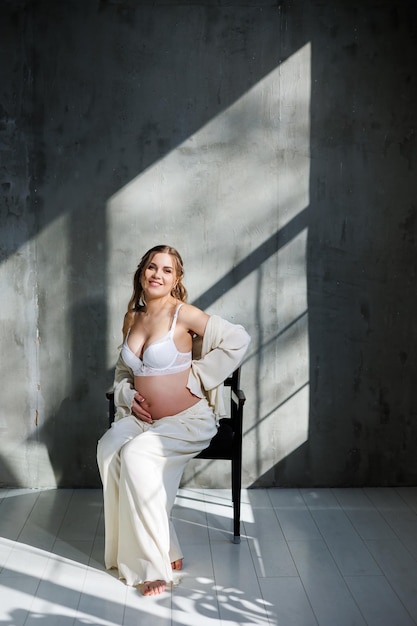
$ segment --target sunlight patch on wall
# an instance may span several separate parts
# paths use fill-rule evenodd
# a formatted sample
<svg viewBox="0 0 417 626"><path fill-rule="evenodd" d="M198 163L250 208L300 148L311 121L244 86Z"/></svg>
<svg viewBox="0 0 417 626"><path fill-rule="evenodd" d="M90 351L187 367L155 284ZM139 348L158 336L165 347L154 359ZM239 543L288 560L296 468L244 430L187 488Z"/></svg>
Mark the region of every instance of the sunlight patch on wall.
<svg viewBox="0 0 417 626"><path fill-rule="evenodd" d="M244 483L250 484L267 474L281 461L305 443L309 436L309 353L306 262L308 228L308 218L274 255L257 270L258 294L256 312L256 323L250 355L255 371L255 383L248 395L255 397L253 411L255 416L245 440L244 455L253 456L252 464L244 464ZM277 132L277 149L279 156L279 166L277 174L279 229L289 225L302 213L308 215L310 174L310 107L311 85L311 45L306 45L279 67L279 99L277 106L280 121ZM273 285L275 301L271 298L263 298Z"/></svg>
<svg viewBox="0 0 417 626"><path fill-rule="evenodd" d="M267 75L228 108L207 123L174 150L136 177L109 199L107 208L109 252L108 277L110 299L108 313L109 326L108 365L112 366L120 336L121 323L131 291L132 276L141 255L150 247L159 243L168 243L178 248L184 258L186 273L185 281L191 301L203 296L238 265L242 268L238 281L230 284L210 302L208 311L245 324L252 336L252 344L244 368L244 380L247 386L247 419L260 420L259 427L251 430L247 467L251 467L249 481L277 462L284 450L286 455L308 439L308 389L291 400L291 413L297 433L281 428L283 441L265 456L265 443L269 445L272 425L277 421L283 425L289 420L282 403L304 383L309 372L307 318L292 324L307 308L306 257L307 228L306 223L280 247L278 234L309 206L311 60L311 46L307 44ZM259 265L245 272L245 260L254 250L259 251ZM277 248L271 249L271 236L277 232Z"/></svg>

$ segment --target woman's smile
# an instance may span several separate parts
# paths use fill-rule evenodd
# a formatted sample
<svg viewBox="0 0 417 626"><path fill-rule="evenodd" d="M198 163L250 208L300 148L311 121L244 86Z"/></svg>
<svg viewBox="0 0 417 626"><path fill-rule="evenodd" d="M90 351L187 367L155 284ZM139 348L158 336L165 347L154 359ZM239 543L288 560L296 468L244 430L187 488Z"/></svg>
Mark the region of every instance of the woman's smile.
<svg viewBox="0 0 417 626"><path fill-rule="evenodd" d="M176 279L175 270L171 256L169 254L161 253L156 253L153 257L147 268L145 270L144 275L145 281L144 286L148 289L155 289L159 290L162 288L166 289L168 294L170 293L174 285Z"/></svg>

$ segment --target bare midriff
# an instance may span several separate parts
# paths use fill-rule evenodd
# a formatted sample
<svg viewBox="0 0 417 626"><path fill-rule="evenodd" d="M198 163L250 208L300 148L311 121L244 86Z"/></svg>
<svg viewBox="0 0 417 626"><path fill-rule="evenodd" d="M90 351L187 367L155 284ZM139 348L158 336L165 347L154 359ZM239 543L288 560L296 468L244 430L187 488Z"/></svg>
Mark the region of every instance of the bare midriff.
<svg viewBox="0 0 417 626"><path fill-rule="evenodd" d="M169 416L174 415L198 403L201 398L197 397L191 393L187 386L190 368L185 369L187 370L173 374L154 376L143 376L139 377L135 376L134 381L135 389L143 396L144 400L142 403L143 408L151 414L153 420L157 420Z"/></svg>

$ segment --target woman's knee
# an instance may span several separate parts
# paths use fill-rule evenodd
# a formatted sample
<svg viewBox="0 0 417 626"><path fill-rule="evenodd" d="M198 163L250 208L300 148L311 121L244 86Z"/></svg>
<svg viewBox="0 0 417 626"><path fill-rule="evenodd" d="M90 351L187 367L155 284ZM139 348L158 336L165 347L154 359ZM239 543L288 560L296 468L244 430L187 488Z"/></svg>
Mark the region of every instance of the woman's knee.
<svg viewBox="0 0 417 626"><path fill-rule="evenodd" d="M96 453L97 463L101 474L102 474L105 466L111 462L111 458L114 454L113 446L111 446L106 433L99 441L98 440Z"/></svg>
<svg viewBox="0 0 417 626"><path fill-rule="evenodd" d="M121 438L115 430L111 428L101 437L97 444L97 449L96 453L98 465L101 473L104 466L109 466L117 460L118 461L119 452L126 441L126 438Z"/></svg>
<svg viewBox="0 0 417 626"><path fill-rule="evenodd" d="M106 456L110 450L114 447L114 444L112 445L113 438L110 430L107 430L99 440L97 444L97 457L103 458L103 456Z"/></svg>
<svg viewBox="0 0 417 626"><path fill-rule="evenodd" d="M147 475L148 477L154 473L156 467L158 467L163 458L158 445L155 449L156 437L147 437L143 434L126 443L120 451L120 459L125 471L129 473L140 471L142 477Z"/></svg>
<svg viewBox="0 0 417 626"><path fill-rule="evenodd" d="M97 455L97 459L98 461L103 459L105 445L103 442L105 435L104 436L100 438L97 444L96 455Z"/></svg>

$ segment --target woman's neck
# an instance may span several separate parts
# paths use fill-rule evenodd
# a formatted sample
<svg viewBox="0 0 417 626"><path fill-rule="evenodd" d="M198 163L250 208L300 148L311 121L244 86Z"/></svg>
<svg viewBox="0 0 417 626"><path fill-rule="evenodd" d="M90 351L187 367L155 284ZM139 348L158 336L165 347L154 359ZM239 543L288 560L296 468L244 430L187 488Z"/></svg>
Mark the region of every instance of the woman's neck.
<svg viewBox="0 0 417 626"><path fill-rule="evenodd" d="M150 315L156 315L165 309L169 307L170 308L176 305L177 300L170 295L168 296L164 296L160 298L153 298L146 302L144 313Z"/></svg>

